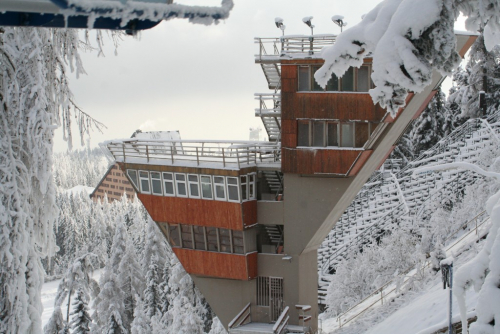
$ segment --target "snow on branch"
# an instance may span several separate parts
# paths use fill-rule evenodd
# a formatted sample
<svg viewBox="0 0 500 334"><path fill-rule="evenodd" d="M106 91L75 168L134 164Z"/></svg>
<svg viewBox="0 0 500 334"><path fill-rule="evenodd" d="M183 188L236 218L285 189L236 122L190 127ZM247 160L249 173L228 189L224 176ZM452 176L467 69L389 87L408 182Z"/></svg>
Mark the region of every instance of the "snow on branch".
<svg viewBox="0 0 500 334"><path fill-rule="evenodd" d="M133 20L147 20L156 21L167 20L175 18L186 18L192 23L196 23L208 25L215 23L216 24L221 20L227 19L234 5L232 0L222 0L221 7L197 6L192 6L177 4L152 3L137 1L111 1L95 0L91 1L87 0L69 0L67 9L63 11L68 15L74 15L80 13L89 13L88 25L90 29L97 18L104 17L121 20L121 26L125 27L127 23Z"/></svg>
<svg viewBox="0 0 500 334"><path fill-rule="evenodd" d="M335 44L323 51L324 65L315 75L316 81L324 88L333 73L339 77L343 75L349 67L360 67L365 57L371 54L373 58L373 81L376 87L370 91L374 103L378 103L394 115L404 106L408 91L420 92L430 84L433 68L445 75L449 75L461 60L455 49L456 42L453 28L455 19L458 13L453 0L385 0L368 13L359 24L339 35Z"/></svg>
<svg viewBox="0 0 500 334"><path fill-rule="evenodd" d="M431 171L439 171L455 169L463 169L475 172L483 176L488 177L492 177L499 181L500 181L500 173L493 172L485 170L477 165L471 163L465 162L455 162L451 163L439 165L429 166L414 169L412 176L414 179L418 173L419 174Z"/></svg>

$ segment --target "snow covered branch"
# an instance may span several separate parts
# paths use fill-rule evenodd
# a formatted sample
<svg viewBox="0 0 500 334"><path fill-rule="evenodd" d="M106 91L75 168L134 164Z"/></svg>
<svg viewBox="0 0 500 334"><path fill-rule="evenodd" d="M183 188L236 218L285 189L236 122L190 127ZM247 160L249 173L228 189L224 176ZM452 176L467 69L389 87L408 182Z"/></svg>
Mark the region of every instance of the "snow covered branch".
<svg viewBox="0 0 500 334"><path fill-rule="evenodd" d="M486 177L492 177L499 181L500 181L500 173L493 172L491 171L487 171L477 165L471 163L465 162L455 162L451 163L445 164L440 165L428 166L415 169L412 175L414 177L419 174L431 171L439 171L457 169L462 169L472 171Z"/></svg>
<svg viewBox="0 0 500 334"><path fill-rule="evenodd" d="M367 56L373 57L373 81L376 87L370 91L374 103L378 103L394 115L404 106L408 91L420 92L431 83L432 70L436 70L445 75L450 75L452 71L460 63L460 57L456 50L456 41L454 33L454 22L460 12L468 18L466 22L468 30L477 31L480 26L484 26L485 45L490 49L500 41L500 8L494 1L460 0L384 0L365 16L360 23L340 34L335 44L322 53L326 64L314 75L317 82L324 87L333 73L340 77L350 67L359 67Z"/></svg>

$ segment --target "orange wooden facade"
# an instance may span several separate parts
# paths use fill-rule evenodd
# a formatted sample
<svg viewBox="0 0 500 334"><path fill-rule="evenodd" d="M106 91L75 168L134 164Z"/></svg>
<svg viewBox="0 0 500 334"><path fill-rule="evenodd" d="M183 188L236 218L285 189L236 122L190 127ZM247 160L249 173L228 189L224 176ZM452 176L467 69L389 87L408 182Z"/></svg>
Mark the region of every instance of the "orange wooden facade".
<svg viewBox="0 0 500 334"><path fill-rule="evenodd" d="M323 60L316 59L308 60L285 60L281 62L282 86L281 96L282 146L282 171L286 173L307 174L355 175L369 156L371 151L340 149L326 149L319 147L301 148L297 149L298 133L297 124L300 119L335 120L342 121L358 121L379 122L383 121L387 111L378 105L374 105L371 97L368 93L350 92L298 92L298 65L322 64Z"/></svg>
<svg viewBox="0 0 500 334"><path fill-rule="evenodd" d="M244 227L253 225L257 223L257 200L240 203L221 201L187 198L160 196L145 194L138 194L138 197L146 208L152 219L158 222L178 223L191 225L215 227L236 230L243 230Z"/></svg>
<svg viewBox="0 0 500 334"><path fill-rule="evenodd" d="M314 148L296 149L282 148L282 172L287 173L314 174L327 174L350 175L354 175L359 169L354 170L355 163L362 157L364 162L372 151L354 150L348 150L320 149Z"/></svg>
<svg viewBox="0 0 500 334"><path fill-rule="evenodd" d="M257 277L257 252L250 253L245 255L211 252L177 248L173 248L173 250L186 271L190 274L213 277L241 280L250 280Z"/></svg>

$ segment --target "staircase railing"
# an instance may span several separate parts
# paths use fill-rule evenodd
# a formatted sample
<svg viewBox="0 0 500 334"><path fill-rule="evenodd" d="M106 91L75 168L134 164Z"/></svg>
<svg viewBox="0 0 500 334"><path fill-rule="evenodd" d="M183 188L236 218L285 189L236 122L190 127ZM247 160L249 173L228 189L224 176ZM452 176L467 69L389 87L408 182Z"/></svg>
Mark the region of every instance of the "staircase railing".
<svg viewBox="0 0 500 334"><path fill-rule="evenodd" d="M286 329L288 325L289 317L288 313L289 313L289 306L285 307L283 311L277 320L272 329L273 330L273 334L282 334L286 333Z"/></svg>
<svg viewBox="0 0 500 334"><path fill-rule="evenodd" d="M251 322L251 303L248 303L228 325L228 329L232 329L238 327L247 323Z"/></svg>

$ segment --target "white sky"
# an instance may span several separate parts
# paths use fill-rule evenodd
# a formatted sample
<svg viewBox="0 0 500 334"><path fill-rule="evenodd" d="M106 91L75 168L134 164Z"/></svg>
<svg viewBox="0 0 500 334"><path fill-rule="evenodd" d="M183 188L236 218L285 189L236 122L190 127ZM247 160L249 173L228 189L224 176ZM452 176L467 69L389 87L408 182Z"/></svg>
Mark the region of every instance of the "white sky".
<svg viewBox="0 0 500 334"><path fill-rule="evenodd" d="M180 19L163 22L155 28L141 32L140 38L125 37L114 56L114 46L110 40L105 41L105 57L97 57L97 53L81 54L87 74L77 79L72 74L70 84L77 103L83 110L107 126L103 134L92 132L90 143L92 147L105 140L129 137L138 127L145 131L158 130L179 130L183 139L199 139L244 140L249 138L249 127L261 127L265 133L262 122L254 116L254 108L258 107L258 102L254 100L254 93L270 92L260 66L254 63L254 54L258 52L258 47L254 43L253 37L278 37L282 32L274 25L274 17L283 17L287 34L310 34L310 29L301 21L304 16L314 16L315 33L339 33L339 28L331 22L331 16L339 14L344 16L349 27L361 20L361 16L374 7L378 2L373 0L327 1L323 0L235 0L235 5L228 19L218 25L207 26L191 24ZM178 0L177 3L219 6L220 1L210 0ZM68 145L62 139L62 130L57 130L55 141L55 151L65 151ZM73 148L81 148L76 127L74 131Z"/></svg>

